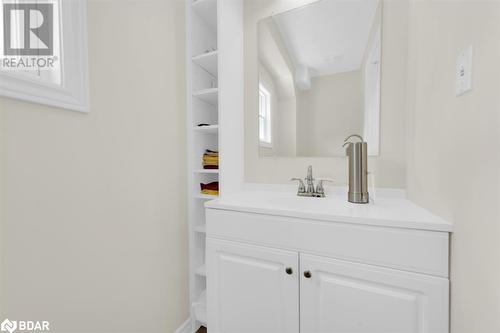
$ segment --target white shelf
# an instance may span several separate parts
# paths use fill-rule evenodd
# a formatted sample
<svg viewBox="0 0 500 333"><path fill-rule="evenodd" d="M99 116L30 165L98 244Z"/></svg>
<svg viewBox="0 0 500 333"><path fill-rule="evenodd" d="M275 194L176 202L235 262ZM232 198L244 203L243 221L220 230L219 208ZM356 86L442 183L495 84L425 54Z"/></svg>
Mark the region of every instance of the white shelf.
<svg viewBox="0 0 500 333"><path fill-rule="evenodd" d="M193 96L197 98L206 102L211 105L217 106L218 102L218 88L211 88L207 89L199 90L193 93Z"/></svg>
<svg viewBox="0 0 500 333"><path fill-rule="evenodd" d="M217 169L197 169L199 170L194 170L194 173L201 174L219 174L219 170Z"/></svg>
<svg viewBox="0 0 500 333"><path fill-rule="evenodd" d="M198 226L194 228L195 232L202 233L206 233L206 226L204 225L200 225L202 226Z"/></svg>
<svg viewBox="0 0 500 333"><path fill-rule="evenodd" d="M244 78L244 45L243 41L244 33L243 0L220 1L216 0L186 0L185 5L186 21L186 50L185 54L186 74L187 119L186 123L187 139L188 190L189 210L188 218L189 242L189 277L191 316L195 329L200 325L207 326L206 278L207 272L201 258L206 258L206 229L204 205L208 200L216 200L220 196L202 194L198 183L220 180L220 184L236 190L243 175L243 167L240 161L244 157L240 147L243 143L243 114ZM224 165L230 172L224 172L217 169L202 169L201 155L205 149L231 152ZM203 122L210 126L195 126ZM228 129L222 127L225 123L229 124Z"/></svg>
<svg viewBox="0 0 500 333"><path fill-rule="evenodd" d="M217 30L217 0L194 0L191 5L193 10L197 13L199 17L207 23L212 29Z"/></svg>
<svg viewBox="0 0 500 333"><path fill-rule="evenodd" d="M198 267L195 272L196 275L206 277L206 267L207 266L203 265L199 267Z"/></svg>
<svg viewBox="0 0 500 333"><path fill-rule="evenodd" d="M207 322L206 295L206 291L204 290L196 301L192 305L195 319L203 325L206 326Z"/></svg>
<svg viewBox="0 0 500 333"><path fill-rule="evenodd" d="M203 194L199 194L195 196L196 199L205 200L211 200L216 199L219 197L215 195L207 195Z"/></svg>
<svg viewBox="0 0 500 333"><path fill-rule="evenodd" d="M217 78L218 74L218 51L214 51L206 53L195 56L192 58L193 62L201 67L209 73L214 77Z"/></svg>
<svg viewBox="0 0 500 333"><path fill-rule="evenodd" d="M194 129L195 131L203 133L213 134L217 134L218 132L219 126L217 125L211 125L207 126L195 126Z"/></svg>

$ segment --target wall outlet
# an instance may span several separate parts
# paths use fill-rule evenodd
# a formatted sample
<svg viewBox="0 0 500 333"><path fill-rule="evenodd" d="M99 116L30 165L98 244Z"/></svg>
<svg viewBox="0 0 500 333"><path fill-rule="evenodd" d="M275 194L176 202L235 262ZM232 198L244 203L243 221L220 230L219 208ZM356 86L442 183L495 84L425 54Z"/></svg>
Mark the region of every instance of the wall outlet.
<svg viewBox="0 0 500 333"><path fill-rule="evenodd" d="M456 70L456 95L459 96L472 89L472 64L473 48L471 44L459 54L457 59Z"/></svg>

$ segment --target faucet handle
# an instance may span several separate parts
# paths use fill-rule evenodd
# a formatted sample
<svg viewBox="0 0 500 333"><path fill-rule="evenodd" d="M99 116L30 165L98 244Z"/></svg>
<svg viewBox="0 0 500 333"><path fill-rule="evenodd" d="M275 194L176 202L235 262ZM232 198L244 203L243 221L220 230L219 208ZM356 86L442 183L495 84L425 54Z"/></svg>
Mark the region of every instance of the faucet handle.
<svg viewBox="0 0 500 333"><path fill-rule="evenodd" d="M305 193L306 191L304 183L302 179L300 178L292 178L291 181L298 181L299 186L298 189L298 193Z"/></svg>
<svg viewBox="0 0 500 333"><path fill-rule="evenodd" d="M331 182L331 183L335 182L335 180L331 178L319 178L318 181L327 182Z"/></svg>
<svg viewBox="0 0 500 333"><path fill-rule="evenodd" d="M315 191L317 195L321 197L325 197L326 196L324 191L323 182L329 182L333 183L335 181L332 179L325 178L323 179L318 179L318 183Z"/></svg>

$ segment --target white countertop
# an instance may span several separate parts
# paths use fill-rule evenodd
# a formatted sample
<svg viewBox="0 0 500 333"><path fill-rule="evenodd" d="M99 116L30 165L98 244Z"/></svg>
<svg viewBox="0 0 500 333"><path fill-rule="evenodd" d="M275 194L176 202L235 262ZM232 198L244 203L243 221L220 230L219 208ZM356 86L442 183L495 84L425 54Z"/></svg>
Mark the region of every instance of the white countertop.
<svg viewBox="0 0 500 333"><path fill-rule="evenodd" d="M401 196L383 196L377 195L376 199L368 204L354 204L347 202L347 194L339 194L339 191L334 191L325 198L309 198L296 196L295 192L287 191L275 191L248 190L225 196L205 203L206 208L236 211L272 215L294 217L326 221L404 228L450 232L452 231L452 224L433 214Z"/></svg>

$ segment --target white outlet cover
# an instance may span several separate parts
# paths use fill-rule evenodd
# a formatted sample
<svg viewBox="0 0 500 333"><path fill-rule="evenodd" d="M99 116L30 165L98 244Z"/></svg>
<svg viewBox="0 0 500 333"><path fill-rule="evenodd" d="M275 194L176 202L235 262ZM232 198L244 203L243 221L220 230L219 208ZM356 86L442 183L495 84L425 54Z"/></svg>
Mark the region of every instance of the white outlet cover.
<svg viewBox="0 0 500 333"><path fill-rule="evenodd" d="M459 96L472 89L472 66L473 48L471 44L459 54L457 59L456 70L456 95Z"/></svg>

